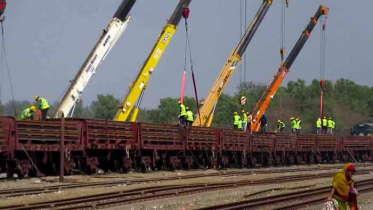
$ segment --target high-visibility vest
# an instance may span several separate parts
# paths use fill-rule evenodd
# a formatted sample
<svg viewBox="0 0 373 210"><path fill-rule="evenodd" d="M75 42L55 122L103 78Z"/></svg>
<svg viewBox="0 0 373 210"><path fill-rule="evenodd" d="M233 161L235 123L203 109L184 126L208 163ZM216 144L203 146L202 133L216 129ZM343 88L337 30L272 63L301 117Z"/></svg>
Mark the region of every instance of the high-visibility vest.
<svg viewBox="0 0 373 210"><path fill-rule="evenodd" d="M332 128L333 121L330 119L327 121L327 126L328 128Z"/></svg>
<svg viewBox="0 0 373 210"><path fill-rule="evenodd" d="M334 129L335 127L335 121L332 120L332 127L330 127Z"/></svg>
<svg viewBox="0 0 373 210"><path fill-rule="evenodd" d="M24 120L30 118L31 118L32 115L31 110L30 108L26 108L21 114L21 119Z"/></svg>
<svg viewBox="0 0 373 210"><path fill-rule="evenodd" d="M234 115L234 120L233 124L236 125L238 125L240 120L241 120L240 116L238 115Z"/></svg>
<svg viewBox="0 0 373 210"><path fill-rule="evenodd" d="M280 128L284 128L286 126L284 122L280 121L279 123L278 121L278 127Z"/></svg>
<svg viewBox="0 0 373 210"><path fill-rule="evenodd" d="M193 112L189 110L185 113L187 114L187 119L185 120L193 122L194 121Z"/></svg>
<svg viewBox="0 0 373 210"><path fill-rule="evenodd" d="M187 115L185 105L184 104L180 104L180 116L186 116Z"/></svg>
<svg viewBox="0 0 373 210"><path fill-rule="evenodd" d="M291 121L291 126L292 128L296 128L297 123L295 119Z"/></svg>
<svg viewBox="0 0 373 210"><path fill-rule="evenodd" d="M316 122L316 126L317 128L321 128L321 120L319 117Z"/></svg>
<svg viewBox="0 0 373 210"><path fill-rule="evenodd" d="M243 122L246 123L247 123L247 119L248 121L246 113L243 113L242 118Z"/></svg>
<svg viewBox="0 0 373 210"><path fill-rule="evenodd" d="M39 104L39 109L44 110L50 107L49 104L46 99L40 97L38 98Z"/></svg>
<svg viewBox="0 0 373 210"><path fill-rule="evenodd" d="M295 124L296 124L295 128L298 129L302 128L301 127L301 120L296 120Z"/></svg>
<svg viewBox="0 0 373 210"><path fill-rule="evenodd" d="M242 120L240 119L239 118L238 129L242 129Z"/></svg>
<svg viewBox="0 0 373 210"><path fill-rule="evenodd" d="M323 124L322 124L325 128L327 125L327 119L324 118L322 121Z"/></svg>

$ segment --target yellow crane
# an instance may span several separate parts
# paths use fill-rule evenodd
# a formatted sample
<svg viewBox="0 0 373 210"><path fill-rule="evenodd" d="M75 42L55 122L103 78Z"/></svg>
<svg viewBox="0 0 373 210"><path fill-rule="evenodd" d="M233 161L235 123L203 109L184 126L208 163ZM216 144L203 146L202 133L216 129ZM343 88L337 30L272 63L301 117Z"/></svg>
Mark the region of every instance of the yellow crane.
<svg viewBox="0 0 373 210"><path fill-rule="evenodd" d="M201 126L210 127L213 117L213 112L220 97L223 92L225 87L235 70L237 65L241 60L241 58L251 40L270 7L272 4L272 0L264 0L260 7L258 11L240 41L237 47L233 50L225 64L219 76L212 87L208 95L200 108L200 115L197 115L196 119L193 124L193 126Z"/></svg>
<svg viewBox="0 0 373 210"><path fill-rule="evenodd" d="M136 107L134 111L130 120L132 122L136 121L137 116L139 111L139 106L141 102L144 92L147 87L148 82L153 72L162 56L172 38L176 31L179 23L183 15L183 11L185 13L191 1L192 0L180 0L180 1L169 20L168 21L151 52L138 75L136 79L132 84L128 93L124 99L121 108L118 110L114 119L116 121L127 121L128 118L137 101Z"/></svg>
<svg viewBox="0 0 373 210"><path fill-rule="evenodd" d="M279 70L275 74L270 84L266 89L264 93L260 99L257 103L252 112L253 116L251 127L251 131L258 131L260 127L260 119L263 114L269 105L279 87L289 71L289 70L296 58L308 39L312 31L317 23L319 19L322 15L326 15L330 9L323 6L320 6L316 13L311 19L311 20L286 59L280 66Z"/></svg>

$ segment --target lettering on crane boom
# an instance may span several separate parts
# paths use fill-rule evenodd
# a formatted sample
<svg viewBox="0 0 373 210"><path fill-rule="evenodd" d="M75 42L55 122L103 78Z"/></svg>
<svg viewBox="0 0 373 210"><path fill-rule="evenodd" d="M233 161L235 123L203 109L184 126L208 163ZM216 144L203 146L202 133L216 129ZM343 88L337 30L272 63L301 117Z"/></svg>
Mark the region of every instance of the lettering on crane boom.
<svg viewBox="0 0 373 210"><path fill-rule="evenodd" d="M108 36L105 40L103 44L104 48L106 45L109 41L111 37L109 34Z"/></svg>
<svg viewBox="0 0 373 210"><path fill-rule="evenodd" d="M99 55L95 54L91 61L90 61L88 66L86 72L90 72L89 71L93 72L95 68L94 67L93 65L98 56Z"/></svg>
<svg viewBox="0 0 373 210"><path fill-rule="evenodd" d="M158 48L157 48L153 56L154 59L158 60L161 56L163 52L162 49Z"/></svg>
<svg viewBox="0 0 373 210"><path fill-rule="evenodd" d="M162 42L164 45L170 36L170 32L167 32Z"/></svg>

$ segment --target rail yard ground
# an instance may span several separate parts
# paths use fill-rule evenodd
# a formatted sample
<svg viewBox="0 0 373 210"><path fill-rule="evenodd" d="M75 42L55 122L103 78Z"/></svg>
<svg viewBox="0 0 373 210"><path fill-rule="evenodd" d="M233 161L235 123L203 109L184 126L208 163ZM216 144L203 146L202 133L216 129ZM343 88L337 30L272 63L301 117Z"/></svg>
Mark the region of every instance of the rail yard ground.
<svg viewBox="0 0 373 210"><path fill-rule="evenodd" d="M53 204L58 200L106 193L119 192L123 195L130 191L134 192L141 189L141 194L131 196L132 201L100 206L94 203L100 201L94 201L87 205L93 208L112 209L112 210L127 209L135 210L140 209L198 209L218 205L278 195L288 193L314 189L331 185L333 175L342 168L344 164L322 164L320 165L308 165L284 167L277 167L246 169L204 170L176 171L172 172L164 171L157 171L145 173L132 172L125 174L119 174L115 173L107 174L65 176L65 183L59 183L59 177L49 177L16 179L12 180L2 179L0 183L0 196L2 200L0 204L0 209L23 209L26 205L28 209L41 209L38 207L32 208L34 203L50 202L44 209L50 209L52 205L57 207L63 204ZM358 172L353 178L358 182L364 180L373 179L373 164L362 163L357 165ZM373 209L373 191L359 195L360 209ZM62 206L61 209L87 209L83 206L80 208L78 203L67 206ZM319 201L319 204L300 208L303 209L323 209L323 203ZM179 189L169 194L160 186L167 186L171 189L174 185ZM283 204L262 206L255 209L274 209ZM149 193L146 189L157 189L153 187L159 187L154 193ZM226 188L226 183L238 183ZM216 186L212 189L200 189L209 186ZM183 188L189 187L190 191L184 193ZM158 194L163 194L155 198L151 197ZM145 194L150 196L142 198ZM292 204L287 201L287 205Z"/></svg>

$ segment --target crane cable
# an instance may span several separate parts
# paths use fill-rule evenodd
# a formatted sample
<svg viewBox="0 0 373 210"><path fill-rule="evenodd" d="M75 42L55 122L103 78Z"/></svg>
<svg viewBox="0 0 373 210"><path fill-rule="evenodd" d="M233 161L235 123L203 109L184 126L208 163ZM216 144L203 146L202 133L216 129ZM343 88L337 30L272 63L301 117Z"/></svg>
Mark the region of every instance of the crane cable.
<svg viewBox="0 0 373 210"><path fill-rule="evenodd" d="M320 80L324 80L325 79L326 67L326 30L327 14L324 18L323 16L320 22L323 24L320 24L321 29L320 32L320 53Z"/></svg>
<svg viewBox="0 0 373 210"><path fill-rule="evenodd" d="M289 0L282 0L281 5L281 24L280 29L281 27L281 31L280 35L281 37L280 46L281 44L280 50L281 62L283 62L286 50L285 47L286 30L285 25L286 27L286 8L290 7L289 6Z"/></svg>
<svg viewBox="0 0 373 210"><path fill-rule="evenodd" d="M188 66L187 61L188 52L189 50L189 55L190 71L191 69L193 83L195 96L196 100L196 106L200 121L200 125L201 123L201 116L199 108L199 104L198 93L197 89L195 76L194 71L194 67L192 58L192 54L190 40L188 30L188 24L187 20L189 16L189 8L185 7L183 11L183 16L185 21L186 37L185 53L184 62L184 68L183 85L185 88L185 82L184 75L186 78L186 71Z"/></svg>
<svg viewBox="0 0 373 210"><path fill-rule="evenodd" d="M5 43L3 21L1 21L1 58L1 68L2 68L4 63L8 76L10 87L12 99L12 104L15 118L16 116L17 118L17 111L16 104L15 100L13 87L12 82L11 75L8 63L7 57L7 53Z"/></svg>

